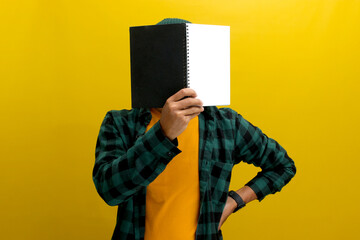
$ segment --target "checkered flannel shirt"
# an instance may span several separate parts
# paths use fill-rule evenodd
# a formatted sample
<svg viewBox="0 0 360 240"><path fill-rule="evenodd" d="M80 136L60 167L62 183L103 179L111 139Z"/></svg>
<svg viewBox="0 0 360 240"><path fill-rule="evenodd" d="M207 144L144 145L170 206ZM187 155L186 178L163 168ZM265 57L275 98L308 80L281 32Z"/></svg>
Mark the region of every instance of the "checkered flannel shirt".
<svg viewBox="0 0 360 240"><path fill-rule="evenodd" d="M199 116L199 172L200 194L200 211L196 233L196 240L209 240L222 239L222 232L217 230L227 198L232 169L234 165L243 161L261 168L257 175L246 184L256 193L258 201L262 201L266 195L280 191L296 173L296 168L293 161L288 155L284 148L273 139L266 136L258 127L254 126L239 114L229 108L205 107L204 111ZM108 111L102 123L96 144L95 163L93 170L93 181L99 195L110 206L118 206L117 220L112 239L117 240L137 240L144 239L145 225L146 187L164 170L166 166L181 150L177 148L177 144L165 137L158 122L145 134L146 128L152 117L149 109L136 109L129 110L114 110Z"/></svg>

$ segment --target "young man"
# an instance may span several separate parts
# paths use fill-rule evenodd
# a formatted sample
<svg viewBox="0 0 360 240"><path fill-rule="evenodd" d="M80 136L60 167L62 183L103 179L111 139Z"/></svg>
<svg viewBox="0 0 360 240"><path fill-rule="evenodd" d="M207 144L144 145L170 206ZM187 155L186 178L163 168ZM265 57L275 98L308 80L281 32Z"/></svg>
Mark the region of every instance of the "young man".
<svg viewBox="0 0 360 240"><path fill-rule="evenodd" d="M101 126L96 146L96 159L93 171L93 180L99 194L109 206L118 206L117 221L112 239L137 239L154 240L158 239L187 240L202 239L207 240L222 239L221 226L230 214L245 206L245 204L256 199L261 202L266 195L278 192L292 179L297 171L293 161L279 144L230 108L203 107L201 100L196 98L196 92L188 87L170 96L162 108L158 109L135 108L131 110L112 110L107 113ZM242 161L261 167L261 171L243 187L236 191L228 191L233 166ZM189 22L180 19L165 19L158 24L180 23Z"/></svg>

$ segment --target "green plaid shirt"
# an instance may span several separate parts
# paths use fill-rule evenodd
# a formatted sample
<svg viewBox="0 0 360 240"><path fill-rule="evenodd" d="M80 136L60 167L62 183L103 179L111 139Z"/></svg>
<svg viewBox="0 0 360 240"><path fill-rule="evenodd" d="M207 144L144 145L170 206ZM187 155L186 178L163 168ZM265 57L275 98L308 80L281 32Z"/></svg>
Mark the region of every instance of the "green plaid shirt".
<svg viewBox="0 0 360 240"><path fill-rule="evenodd" d="M236 112L228 108L206 107L204 111L199 116L199 172L200 194L200 211L196 233L196 240L209 240L222 239L222 233L217 228L227 199L232 169L234 165L243 161L261 168L257 175L246 184L256 192L258 201L262 201L266 195L280 191L297 172L293 161L288 155L284 148L273 139L268 137L257 127L253 125ZM176 141L171 141L165 137L158 121L145 135L145 130L152 117L149 109L134 109L130 110L112 110L107 113L101 125L96 145L95 162L93 170L93 180L98 193L109 206L118 206L117 220L112 240L137 240L144 239L146 187L164 170L166 166L181 150L177 148Z"/></svg>

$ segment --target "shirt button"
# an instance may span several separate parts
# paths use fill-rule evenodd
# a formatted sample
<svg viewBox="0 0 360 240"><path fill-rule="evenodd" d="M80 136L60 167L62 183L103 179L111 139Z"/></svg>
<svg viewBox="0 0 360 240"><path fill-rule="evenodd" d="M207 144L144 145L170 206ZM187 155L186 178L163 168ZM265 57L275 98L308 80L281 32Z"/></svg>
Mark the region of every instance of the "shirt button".
<svg viewBox="0 0 360 240"><path fill-rule="evenodd" d="M175 155L171 152L169 152L166 154L170 157L173 157Z"/></svg>

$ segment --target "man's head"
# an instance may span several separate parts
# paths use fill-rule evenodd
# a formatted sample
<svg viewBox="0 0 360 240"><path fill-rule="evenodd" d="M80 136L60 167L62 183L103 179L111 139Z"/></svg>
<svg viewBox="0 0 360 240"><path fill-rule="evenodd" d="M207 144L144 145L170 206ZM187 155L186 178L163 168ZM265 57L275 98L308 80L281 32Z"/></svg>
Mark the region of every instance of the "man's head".
<svg viewBox="0 0 360 240"><path fill-rule="evenodd" d="M164 19L156 24L156 25L171 24L187 23L191 23L192 22L183 19L175 18L166 18Z"/></svg>

